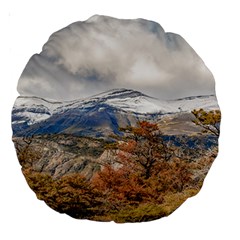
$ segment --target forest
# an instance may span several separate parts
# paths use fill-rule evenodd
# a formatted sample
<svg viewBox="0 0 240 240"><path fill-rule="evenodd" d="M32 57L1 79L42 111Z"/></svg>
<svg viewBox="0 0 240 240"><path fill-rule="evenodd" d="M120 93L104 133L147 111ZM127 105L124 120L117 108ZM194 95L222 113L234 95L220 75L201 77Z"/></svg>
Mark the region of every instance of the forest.
<svg viewBox="0 0 240 240"><path fill-rule="evenodd" d="M36 142L42 141L45 136L36 136L25 138L20 141L17 137L14 141L23 173L30 187L36 194L39 199L45 201L48 206L61 213L65 213L77 219L86 219L100 221L130 222L151 221L168 215L178 208L187 198L196 195L202 187L204 179L218 152L217 143L220 132L220 123L221 115L219 110L207 112L202 109L191 111L195 118L193 122L203 129L195 136L178 136L178 138L168 138L161 132L161 126L157 123L140 120L136 126L129 126L121 128L122 136L110 136L114 140L108 141L89 138L87 144L93 144L89 151L83 146L81 152L78 147L75 152L83 158L91 155L93 159L101 159L96 161L91 160L91 174L86 174L81 168L77 168L73 171L67 171L63 174L54 175L52 171L43 170L49 160L45 160L41 168L36 167L38 162L43 161L43 150L36 146ZM75 138L68 136L68 141L83 142L83 137ZM61 144L63 136L55 136L57 144ZM210 139L214 142L210 146L206 145L206 139ZM198 141L193 146L189 143L193 138ZM63 148L63 155L67 155L67 150ZM48 152L48 157L51 157L50 151L54 152L51 148ZM83 147L87 151L83 153ZM67 160L63 158L62 163Z"/></svg>

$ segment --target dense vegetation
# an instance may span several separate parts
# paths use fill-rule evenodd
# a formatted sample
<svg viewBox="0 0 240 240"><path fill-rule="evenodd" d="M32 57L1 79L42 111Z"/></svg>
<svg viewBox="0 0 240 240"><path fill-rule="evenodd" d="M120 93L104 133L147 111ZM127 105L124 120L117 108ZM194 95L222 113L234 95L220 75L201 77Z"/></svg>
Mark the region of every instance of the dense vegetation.
<svg viewBox="0 0 240 240"><path fill-rule="evenodd" d="M31 139L25 139L25 147L21 147L16 144L18 156L24 174L31 189L36 193L38 198L45 201L47 205L61 213L65 213L75 218L83 218L102 221L128 222L149 221L168 215L183 203L187 198L196 194L200 189L206 174L217 154L217 147L212 147L206 150L202 142L192 151L186 143L184 139L177 145L163 135L158 124L142 121L135 127L121 128L124 136L111 143L101 141L101 146L115 158L100 164L99 170L95 172L90 179L80 173L70 173L60 177L54 177L49 173L38 171L33 168L33 164L41 159L41 150L37 150L31 147ZM194 122L202 127L204 134L208 134L219 135L220 112L211 112L207 113L202 110L192 112L196 118ZM98 149L95 154L100 154ZM79 151L76 146L75 151Z"/></svg>

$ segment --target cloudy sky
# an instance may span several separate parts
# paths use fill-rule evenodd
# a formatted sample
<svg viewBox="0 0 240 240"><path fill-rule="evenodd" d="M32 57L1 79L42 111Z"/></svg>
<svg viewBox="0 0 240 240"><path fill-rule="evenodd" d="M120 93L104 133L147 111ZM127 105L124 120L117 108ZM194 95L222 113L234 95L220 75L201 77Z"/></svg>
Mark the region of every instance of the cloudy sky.
<svg viewBox="0 0 240 240"><path fill-rule="evenodd" d="M51 35L47 43L44 45L41 53L32 56L26 66L19 80L18 86L18 90L21 95L27 95L59 100L70 100L83 98L108 90L116 88L127 88L137 90L154 97L161 99L174 99L187 96L213 94L214 92L214 80L211 73L196 53L181 36L171 33L166 33L158 23L141 19L133 20L122 20L101 16L94 16L86 21L74 23L63 29Z"/></svg>

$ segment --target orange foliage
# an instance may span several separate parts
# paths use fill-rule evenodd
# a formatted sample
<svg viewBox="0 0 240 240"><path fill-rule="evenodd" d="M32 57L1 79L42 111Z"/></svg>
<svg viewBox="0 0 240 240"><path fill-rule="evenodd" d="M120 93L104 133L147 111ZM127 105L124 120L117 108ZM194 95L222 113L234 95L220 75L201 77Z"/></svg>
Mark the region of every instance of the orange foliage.
<svg viewBox="0 0 240 240"><path fill-rule="evenodd" d="M167 192L181 192L191 179L191 175L187 165L184 161L172 156L171 151L163 141L161 132L159 130L157 124L145 122L140 122L138 127L130 127L123 129L127 134L125 141L121 141L118 145L119 150L118 157L119 167L114 167L110 164L104 167L102 171L96 174L92 181L93 185L98 189L103 192L106 200L113 208L117 209L128 204L135 205L142 203L154 202L160 204L163 202L164 196ZM171 156L167 158L167 154Z"/></svg>

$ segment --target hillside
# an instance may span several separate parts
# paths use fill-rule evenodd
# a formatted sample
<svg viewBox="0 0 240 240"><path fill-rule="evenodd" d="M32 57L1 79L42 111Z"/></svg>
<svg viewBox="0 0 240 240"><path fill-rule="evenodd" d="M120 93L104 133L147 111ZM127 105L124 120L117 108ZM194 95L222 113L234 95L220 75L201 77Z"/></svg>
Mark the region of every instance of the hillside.
<svg viewBox="0 0 240 240"><path fill-rule="evenodd" d="M178 129L185 128L181 125L186 123L185 132L194 132L198 130L191 122L192 121L191 110L202 108L206 110L218 109L216 97L212 95L208 96L198 96L168 101L165 101L154 98L137 91L126 89L115 89L84 99L65 102L57 102L35 97L18 97L14 105L12 112L12 127L14 136L29 136L39 134L60 134L58 133L72 134L78 136L107 137L112 134L121 134L118 127L135 126L138 121L145 120L157 122L161 122L163 129L165 128L168 134L175 134L176 131L171 132L171 126L180 126Z"/></svg>

